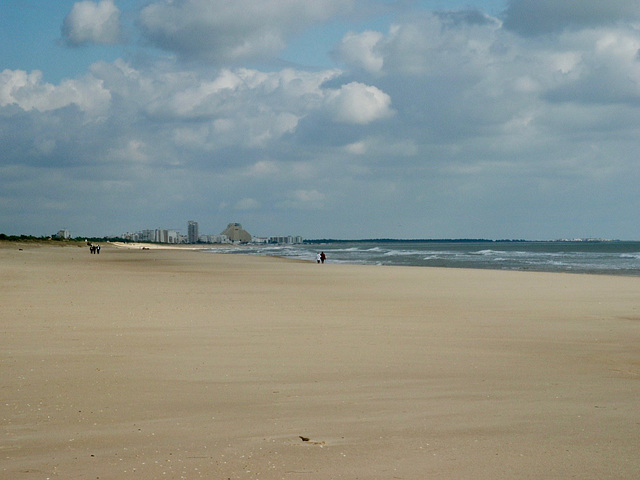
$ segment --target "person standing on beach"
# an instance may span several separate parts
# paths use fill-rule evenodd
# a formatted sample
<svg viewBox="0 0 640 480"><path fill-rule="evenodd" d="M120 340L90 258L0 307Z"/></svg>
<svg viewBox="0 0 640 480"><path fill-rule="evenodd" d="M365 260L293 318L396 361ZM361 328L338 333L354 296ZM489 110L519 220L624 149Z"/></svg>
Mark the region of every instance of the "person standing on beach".
<svg viewBox="0 0 640 480"><path fill-rule="evenodd" d="M320 257L321 263L325 264L324 263L326 259L326 256L324 252L321 252Z"/></svg>
<svg viewBox="0 0 640 480"><path fill-rule="evenodd" d="M321 254L319 253L317 253L316 258L318 264L320 264L321 260Z"/></svg>

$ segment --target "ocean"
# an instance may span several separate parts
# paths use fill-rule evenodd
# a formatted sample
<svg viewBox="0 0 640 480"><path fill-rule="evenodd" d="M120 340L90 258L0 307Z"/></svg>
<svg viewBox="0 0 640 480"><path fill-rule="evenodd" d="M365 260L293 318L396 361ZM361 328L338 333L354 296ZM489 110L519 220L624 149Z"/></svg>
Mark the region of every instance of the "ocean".
<svg viewBox="0 0 640 480"><path fill-rule="evenodd" d="M357 242L338 242L291 245L250 245L239 248L217 249L211 251L236 254L264 255L315 261L317 252L324 251L327 256L327 263L416 266L425 267L466 268L600 274L631 276L640 276L640 242L616 241L558 241L546 242L502 241L433 241L420 242L411 241L361 241Z"/></svg>

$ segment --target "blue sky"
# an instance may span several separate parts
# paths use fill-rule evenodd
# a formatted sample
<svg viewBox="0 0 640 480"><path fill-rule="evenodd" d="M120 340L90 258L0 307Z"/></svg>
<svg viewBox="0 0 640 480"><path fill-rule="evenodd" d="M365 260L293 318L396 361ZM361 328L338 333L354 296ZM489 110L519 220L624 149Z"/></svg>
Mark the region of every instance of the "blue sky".
<svg viewBox="0 0 640 480"><path fill-rule="evenodd" d="M0 233L46 235L64 228L79 236L110 235L150 228L186 229L186 220L198 220L203 233L220 233L229 222L239 222L254 235L302 235L307 238L440 238L463 237L547 239L575 237L640 238L637 152L640 148L640 2L584 0L424 1L294 0L83 0L4 0L0 5L0 144Z"/></svg>

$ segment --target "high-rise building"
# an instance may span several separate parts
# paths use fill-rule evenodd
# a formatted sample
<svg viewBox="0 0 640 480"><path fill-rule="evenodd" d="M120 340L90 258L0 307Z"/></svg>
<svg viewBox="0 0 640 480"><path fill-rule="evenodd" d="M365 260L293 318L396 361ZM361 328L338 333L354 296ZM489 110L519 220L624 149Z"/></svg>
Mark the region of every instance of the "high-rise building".
<svg viewBox="0 0 640 480"><path fill-rule="evenodd" d="M198 229L198 223L195 221L188 221L187 241L189 244L193 244L197 243L199 238Z"/></svg>

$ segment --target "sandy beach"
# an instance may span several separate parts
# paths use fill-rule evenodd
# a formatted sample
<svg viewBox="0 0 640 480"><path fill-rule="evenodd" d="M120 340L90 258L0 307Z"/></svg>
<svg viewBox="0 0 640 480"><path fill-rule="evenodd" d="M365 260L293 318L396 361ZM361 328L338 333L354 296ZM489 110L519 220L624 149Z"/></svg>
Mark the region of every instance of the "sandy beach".
<svg viewBox="0 0 640 480"><path fill-rule="evenodd" d="M7 479L345 479L640 479L640 278L431 268L339 265L184 250L126 248L104 245L99 255L91 255L86 247L4 243L0 247L0 326L1 396L0 479Z"/></svg>

